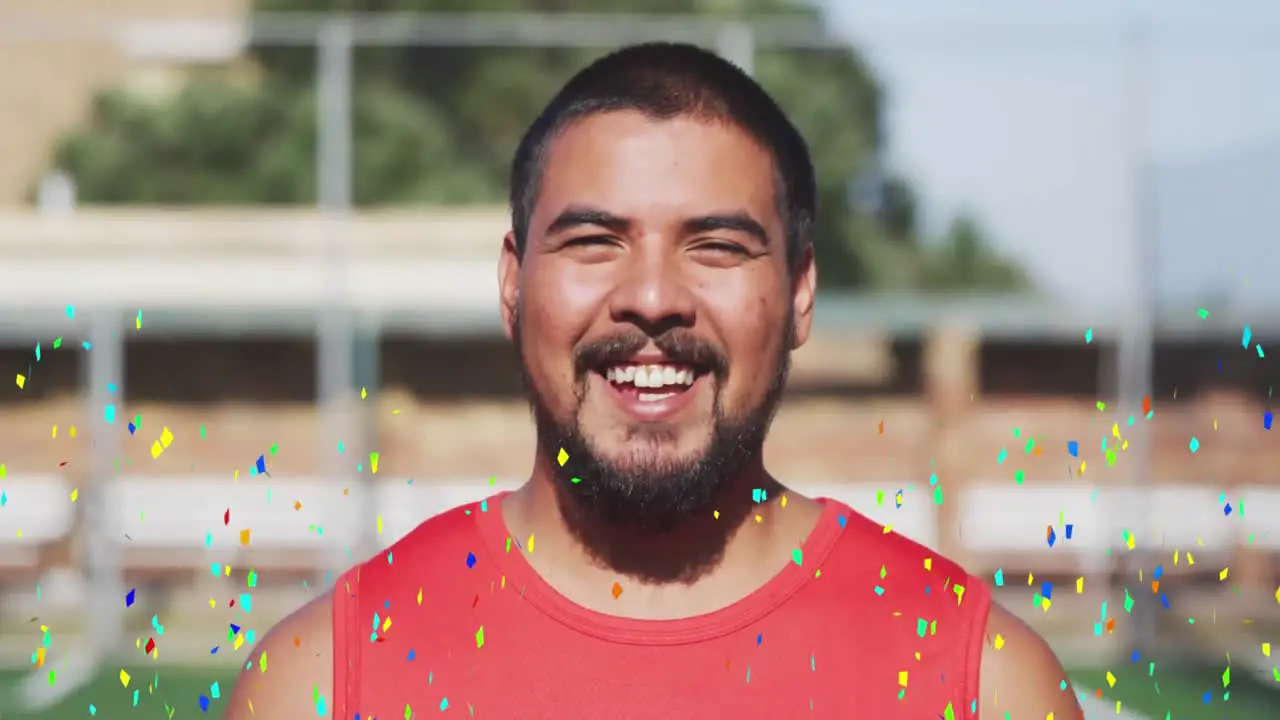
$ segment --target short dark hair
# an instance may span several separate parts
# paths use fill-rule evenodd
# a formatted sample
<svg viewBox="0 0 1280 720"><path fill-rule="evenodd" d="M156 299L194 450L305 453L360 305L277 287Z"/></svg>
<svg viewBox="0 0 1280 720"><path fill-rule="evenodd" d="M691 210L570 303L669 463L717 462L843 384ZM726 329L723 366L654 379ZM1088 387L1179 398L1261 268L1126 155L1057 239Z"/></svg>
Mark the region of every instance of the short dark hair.
<svg viewBox="0 0 1280 720"><path fill-rule="evenodd" d="M618 111L637 111L655 119L690 117L728 123L744 131L770 153L774 161L779 209L785 224L788 262L794 270L808 245L816 211L816 179L807 143L779 106L759 84L737 66L715 54L693 45L676 43L646 43L622 48L592 63L569 80L527 130L516 151L511 167L510 198L513 230L519 252L523 252L549 146L559 133L576 121L597 114Z"/></svg>

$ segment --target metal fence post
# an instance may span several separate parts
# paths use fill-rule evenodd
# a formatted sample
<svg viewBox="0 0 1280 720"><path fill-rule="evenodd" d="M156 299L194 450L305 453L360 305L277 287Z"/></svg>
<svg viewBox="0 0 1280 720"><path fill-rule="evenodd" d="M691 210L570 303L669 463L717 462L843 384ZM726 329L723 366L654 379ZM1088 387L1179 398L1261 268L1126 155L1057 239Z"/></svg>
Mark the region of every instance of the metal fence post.
<svg viewBox="0 0 1280 720"><path fill-rule="evenodd" d="M749 75L754 75L755 45L755 33L751 26L742 22L733 22L724 24L717 34L716 40L717 52L723 57L736 65Z"/></svg>
<svg viewBox="0 0 1280 720"><path fill-rule="evenodd" d="M121 313L112 308L97 308L89 312L91 348L87 354L86 388L87 412L86 417L91 445L88 480L80 509L83 536L87 541L85 548L86 573L91 598L105 598L89 616L91 639L94 653L101 659L114 651L116 643L123 633L123 583L118 538L111 536L112 506L115 500L111 492L121 448L119 422L126 422L123 417L110 424L104 414L108 405L119 405L123 394L124 348Z"/></svg>
<svg viewBox="0 0 1280 720"><path fill-rule="evenodd" d="M365 504L367 492L353 478L352 468L363 445L356 436L351 397L354 381L355 328L347 291L347 224L353 204L352 150L353 138L353 64L354 42L352 25L346 18L330 18L320 27L317 39L317 199L320 210L330 216L333 224L326 227L324 242L325 299L317 314L317 392L321 417L321 458L323 475L334 484L335 494L343 487L350 487L349 501L357 503L358 533L354 549L336 546L329 581L335 579L336 573L350 564L349 551L362 557L368 533Z"/></svg>
<svg viewBox="0 0 1280 720"><path fill-rule="evenodd" d="M1127 485L1132 494L1125 515L1141 534L1137 549L1123 555L1121 560L1125 584L1136 581L1150 555L1142 546L1150 537L1149 477L1151 470L1151 431L1142 412L1143 400L1151 393L1156 317L1154 273L1156 244L1152 211L1152 193L1146 137L1148 130L1147 106L1149 47L1148 28L1138 23L1128 34L1125 50L1126 97L1129 112L1128 141L1131 158L1131 239L1129 296L1126 305L1127 322L1122 322L1117 348L1118 358L1117 375L1120 405L1125 414L1137 418L1133 426L1125 431L1131 437ZM1134 648L1145 657L1152 651L1156 636L1157 616L1150 593L1136 604L1131 615Z"/></svg>

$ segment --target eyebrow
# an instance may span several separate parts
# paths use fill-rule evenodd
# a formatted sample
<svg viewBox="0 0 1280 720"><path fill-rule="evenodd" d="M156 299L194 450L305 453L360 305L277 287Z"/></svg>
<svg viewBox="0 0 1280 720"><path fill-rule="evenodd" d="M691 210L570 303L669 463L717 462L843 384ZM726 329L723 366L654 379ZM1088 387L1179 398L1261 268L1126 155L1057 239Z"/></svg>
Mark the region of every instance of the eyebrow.
<svg viewBox="0 0 1280 720"><path fill-rule="evenodd" d="M771 244L768 233L762 224L744 211L728 211L689 218L682 223L681 229L684 234L695 234L723 230L748 234L765 246ZM559 214L548 226L546 231L548 235L583 226L601 227L618 234L626 234L635 226L631 219L595 207L576 205L571 205Z"/></svg>

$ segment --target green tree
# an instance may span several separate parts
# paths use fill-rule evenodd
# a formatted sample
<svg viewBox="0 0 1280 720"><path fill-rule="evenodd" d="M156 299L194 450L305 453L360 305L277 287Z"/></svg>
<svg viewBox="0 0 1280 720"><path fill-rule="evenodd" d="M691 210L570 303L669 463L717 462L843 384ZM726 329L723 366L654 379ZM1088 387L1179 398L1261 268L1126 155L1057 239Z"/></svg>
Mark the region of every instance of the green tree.
<svg viewBox="0 0 1280 720"><path fill-rule="evenodd" d="M83 202L195 204L312 203L316 197L315 52L308 48L254 47L251 58L258 71L251 82L231 73L201 73L174 96L159 100L137 98L115 89L98 97L90 123L61 141L55 154L56 165L76 178ZM357 205L498 202L504 199L508 164L523 130L563 81L603 50L536 48L402 47L356 50L353 191ZM877 157L882 94L863 58L853 50L763 50L756 55L756 76L792 116L815 150L821 195L815 243L826 287L951 287L932 276L943 269L918 235L915 196L901 179L889 179L878 209L857 208L850 202L852 184ZM257 0L255 10L266 12L516 11L529 9L582 12L709 13L730 16L787 14L815 18L817 10L793 0L482 0ZM1007 288L1002 273L974 269L963 281Z"/></svg>

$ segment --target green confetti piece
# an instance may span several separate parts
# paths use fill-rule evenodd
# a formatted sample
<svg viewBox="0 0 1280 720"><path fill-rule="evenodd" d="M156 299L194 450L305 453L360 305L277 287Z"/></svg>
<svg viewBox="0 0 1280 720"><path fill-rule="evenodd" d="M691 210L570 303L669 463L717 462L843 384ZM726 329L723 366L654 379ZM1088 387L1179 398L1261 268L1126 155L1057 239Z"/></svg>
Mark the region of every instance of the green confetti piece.
<svg viewBox="0 0 1280 720"><path fill-rule="evenodd" d="M480 626L475 635L477 649L482 648L485 642L484 627Z"/></svg>
<svg viewBox="0 0 1280 720"><path fill-rule="evenodd" d="M802 565L803 556L802 549L796 548L792 550L791 558L793 562L798 565Z"/></svg>
<svg viewBox="0 0 1280 720"><path fill-rule="evenodd" d="M935 504L939 505L943 504L943 493L940 486L934 488L933 496Z"/></svg>

